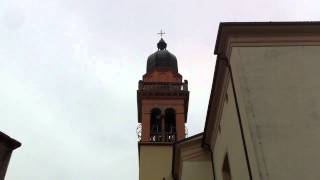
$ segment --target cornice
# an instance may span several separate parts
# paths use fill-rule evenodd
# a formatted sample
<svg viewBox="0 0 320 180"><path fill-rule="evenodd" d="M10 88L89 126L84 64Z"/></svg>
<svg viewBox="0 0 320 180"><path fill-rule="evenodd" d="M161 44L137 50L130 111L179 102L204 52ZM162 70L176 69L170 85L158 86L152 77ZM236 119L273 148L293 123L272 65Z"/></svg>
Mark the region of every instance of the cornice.
<svg viewBox="0 0 320 180"><path fill-rule="evenodd" d="M307 45L320 45L320 22L224 22L220 23L214 53L221 56L221 57L226 58L229 56L231 47L240 46L284 46Z"/></svg>

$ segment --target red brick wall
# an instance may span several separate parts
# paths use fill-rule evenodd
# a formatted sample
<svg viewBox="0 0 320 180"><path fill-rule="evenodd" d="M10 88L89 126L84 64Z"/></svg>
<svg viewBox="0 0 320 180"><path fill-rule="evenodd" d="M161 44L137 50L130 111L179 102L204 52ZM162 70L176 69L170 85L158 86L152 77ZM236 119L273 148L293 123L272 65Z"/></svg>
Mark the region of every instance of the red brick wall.
<svg viewBox="0 0 320 180"><path fill-rule="evenodd" d="M144 75L143 80L145 82L182 82L182 76L177 73L175 73L169 70L165 71L163 70L161 71L157 70L152 71L154 72Z"/></svg>
<svg viewBox="0 0 320 180"><path fill-rule="evenodd" d="M159 108L164 114L164 111L168 108L173 108L176 112L176 124L177 136L177 140L180 140L185 138L185 128L184 121L185 123L184 100L182 99L143 99L142 102L142 141L145 141L143 142L149 141L150 133L150 113L153 108Z"/></svg>

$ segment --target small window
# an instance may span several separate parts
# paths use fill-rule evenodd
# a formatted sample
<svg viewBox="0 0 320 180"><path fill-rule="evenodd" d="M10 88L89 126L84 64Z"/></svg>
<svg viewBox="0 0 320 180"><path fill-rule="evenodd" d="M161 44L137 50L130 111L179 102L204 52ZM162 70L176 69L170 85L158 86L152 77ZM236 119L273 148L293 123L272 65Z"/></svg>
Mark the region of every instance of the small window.
<svg viewBox="0 0 320 180"><path fill-rule="evenodd" d="M229 162L228 157L228 155L226 155L224 159L222 170L223 176L223 180L231 180L231 174Z"/></svg>

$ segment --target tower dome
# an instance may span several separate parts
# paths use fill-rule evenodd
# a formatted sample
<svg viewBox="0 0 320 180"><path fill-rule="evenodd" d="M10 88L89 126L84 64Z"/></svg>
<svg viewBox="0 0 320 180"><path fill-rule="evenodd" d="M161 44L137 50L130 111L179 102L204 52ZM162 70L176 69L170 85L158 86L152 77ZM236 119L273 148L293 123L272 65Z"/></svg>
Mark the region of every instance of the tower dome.
<svg viewBox="0 0 320 180"><path fill-rule="evenodd" d="M167 45L165 41L161 38L157 45L158 49L157 51L149 56L147 62L147 73L148 73L156 69L170 69L175 72L178 72L177 59L174 55L167 50L166 49Z"/></svg>

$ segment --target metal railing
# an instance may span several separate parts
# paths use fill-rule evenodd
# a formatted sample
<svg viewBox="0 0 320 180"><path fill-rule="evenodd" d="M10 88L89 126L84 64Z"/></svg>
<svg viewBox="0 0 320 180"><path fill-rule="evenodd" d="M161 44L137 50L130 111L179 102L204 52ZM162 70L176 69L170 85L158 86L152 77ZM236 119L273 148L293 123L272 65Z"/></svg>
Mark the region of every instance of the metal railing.
<svg viewBox="0 0 320 180"><path fill-rule="evenodd" d="M170 132L162 132L162 130L157 126L156 126L151 129L149 140L151 142L174 142L177 140L176 137L176 132L175 128L171 128ZM137 132L138 140L141 141L142 135L142 125L143 124L139 123L136 130ZM185 126L185 138L189 137L188 136L188 130Z"/></svg>
<svg viewBox="0 0 320 180"><path fill-rule="evenodd" d="M175 142L176 140L176 133L151 133L150 136L150 142Z"/></svg>
<svg viewBox="0 0 320 180"><path fill-rule="evenodd" d="M138 89L140 90L151 91L188 91L188 82L186 79L185 81L181 83L167 82L147 82L139 81L139 85Z"/></svg>
<svg viewBox="0 0 320 180"><path fill-rule="evenodd" d="M160 127L156 126L153 126L150 133L150 141L153 142L172 142L176 141L176 132L175 127L171 127L170 126L169 131L162 131Z"/></svg>

